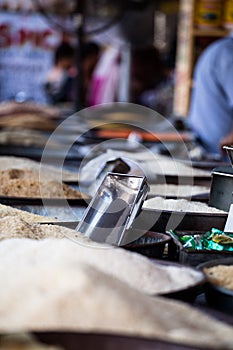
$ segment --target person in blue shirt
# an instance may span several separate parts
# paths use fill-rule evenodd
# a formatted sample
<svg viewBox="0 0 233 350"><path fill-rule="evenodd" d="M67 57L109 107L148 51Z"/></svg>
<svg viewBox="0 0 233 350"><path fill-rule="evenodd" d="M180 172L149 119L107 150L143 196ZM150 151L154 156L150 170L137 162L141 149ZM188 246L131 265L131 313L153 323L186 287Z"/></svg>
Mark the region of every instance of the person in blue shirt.
<svg viewBox="0 0 233 350"><path fill-rule="evenodd" d="M207 47L201 55L196 65L194 75L194 85L191 98L189 117L191 127L194 132L201 142L206 151L210 153L221 155L221 149L223 145L233 143L233 31L229 36L216 41Z"/></svg>

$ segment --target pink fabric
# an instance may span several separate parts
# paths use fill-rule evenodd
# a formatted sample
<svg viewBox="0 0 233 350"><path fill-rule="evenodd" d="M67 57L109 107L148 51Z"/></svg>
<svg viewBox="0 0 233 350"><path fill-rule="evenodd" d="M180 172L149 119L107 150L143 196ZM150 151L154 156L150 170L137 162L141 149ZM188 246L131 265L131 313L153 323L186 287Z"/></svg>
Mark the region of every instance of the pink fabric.
<svg viewBox="0 0 233 350"><path fill-rule="evenodd" d="M105 103L109 103L113 102L117 100L118 87L119 77L119 49L111 47L107 49L102 55L100 59L94 72L91 84L89 96L89 105L95 105Z"/></svg>
<svg viewBox="0 0 233 350"><path fill-rule="evenodd" d="M105 79L100 77L94 77L91 84L91 89L89 99L89 104L91 105L95 105L100 103L98 102L101 98L101 93L104 89L105 83Z"/></svg>

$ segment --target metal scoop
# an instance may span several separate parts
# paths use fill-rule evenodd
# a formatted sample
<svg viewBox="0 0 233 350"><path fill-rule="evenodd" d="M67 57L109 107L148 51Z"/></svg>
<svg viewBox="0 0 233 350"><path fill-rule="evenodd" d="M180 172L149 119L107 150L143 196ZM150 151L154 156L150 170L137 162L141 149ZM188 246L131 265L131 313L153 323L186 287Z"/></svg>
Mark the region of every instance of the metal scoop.
<svg viewBox="0 0 233 350"><path fill-rule="evenodd" d="M149 191L149 187L145 177L113 173L108 173L99 187L96 193L85 212L76 230L93 240L97 242L107 243L119 246L123 240L124 234L127 229L129 229L134 219L140 211L143 203Z"/></svg>

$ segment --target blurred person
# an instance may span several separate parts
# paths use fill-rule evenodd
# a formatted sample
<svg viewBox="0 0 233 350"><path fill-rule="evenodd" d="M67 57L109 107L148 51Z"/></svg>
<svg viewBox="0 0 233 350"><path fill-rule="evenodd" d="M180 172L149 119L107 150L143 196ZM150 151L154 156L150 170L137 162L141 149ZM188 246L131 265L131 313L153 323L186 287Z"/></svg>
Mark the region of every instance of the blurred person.
<svg viewBox="0 0 233 350"><path fill-rule="evenodd" d="M99 60L101 52L101 47L96 43L92 41L91 41L84 43L83 47L82 58L83 81L83 90L84 98L83 96L84 101L84 105L87 106L89 105L90 93L91 86L93 77L94 71Z"/></svg>
<svg viewBox="0 0 233 350"><path fill-rule="evenodd" d="M151 108L164 116L168 117L172 114L173 96L174 87L173 80L172 70L166 66L161 58L158 50L153 46L146 47L133 49L132 52L131 79L131 96L132 102L140 104Z"/></svg>
<svg viewBox="0 0 233 350"><path fill-rule="evenodd" d="M119 82L120 70L120 48L112 46L107 46L103 51L93 72L88 99L89 106L98 105L98 104L116 102L118 99Z"/></svg>
<svg viewBox="0 0 233 350"><path fill-rule="evenodd" d="M58 46L55 52L54 62L54 66L48 74L45 87L49 100L52 104L68 102L74 102L76 97L76 79L78 72L75 59L76 57L74 48L69 43L63 43ZM99 45L93 42L84 42L82 49L81 59L82 69L82 93L81 100L82 106L86 106L87 102L92 75L99 58L100 49Z"/></svg>
<svg viewBox="0 0 233 350"><path fill-rule="evenodd" d="M55 52L54 59L54 65L48 74L45 85L45 89L50 103L54 104L68 102L72 102L74 99L74 89L75 79L77 72L75 68L75 49L69 43L63 42L57 48Z"/></svg>
<svg viewBox="0 0 233 350"><path fill-rule="evenodd" d="M191 102L189 116L191 126L196 135L207 152L220 155L222 146L226 144L233 144L233 31L229 36L216 41L207 47L200 56L195 68L194 77L194 85L191 97Z"/></svg>
<svg viewBox="0 0 233 350"><path fill-rule="evenodd" d="M173 92L173 80L169 70L163 62L158 51L155 47L151 46L150 47L134 48L131 51L131 65L130 98L130 102L148 106L162 114L168 116L172 112ZM121 68L121 50L119 47L107 46L103 52L94 71L93 78L91 85L91 92L89 101L90 105L94 105L104 103L118 102L120 72Z"/></svg>

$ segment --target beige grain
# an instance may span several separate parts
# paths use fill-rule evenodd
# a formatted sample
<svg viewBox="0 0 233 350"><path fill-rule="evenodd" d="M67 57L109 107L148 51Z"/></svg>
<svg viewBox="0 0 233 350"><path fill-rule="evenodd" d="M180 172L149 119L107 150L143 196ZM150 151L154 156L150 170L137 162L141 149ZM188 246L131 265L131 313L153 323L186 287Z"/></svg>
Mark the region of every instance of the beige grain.
<svg viewBox="0 0 233 350"><path fill-rule="evenodd" d="M80 192L65 184L54 180L50 180L46 181L44 178L41 182L37 173L33 170L29 170L27 169L23 170L19 169L0 170L0 195L5 196L25 197L29 197L58 198L83 198Z"/></svg>
<svg viewBox="0 0 233 350"><path fill-rule="evenodd" d="M208 280L212 283L217 285L228 289L233 290L233 265L216 265L218 266L208 267L210 268L205 268L204 271L207 276Z"/></svg>

